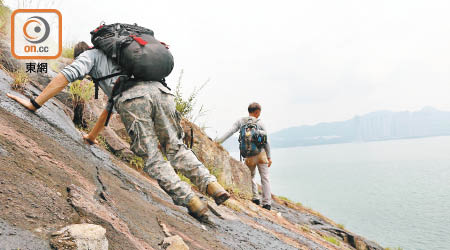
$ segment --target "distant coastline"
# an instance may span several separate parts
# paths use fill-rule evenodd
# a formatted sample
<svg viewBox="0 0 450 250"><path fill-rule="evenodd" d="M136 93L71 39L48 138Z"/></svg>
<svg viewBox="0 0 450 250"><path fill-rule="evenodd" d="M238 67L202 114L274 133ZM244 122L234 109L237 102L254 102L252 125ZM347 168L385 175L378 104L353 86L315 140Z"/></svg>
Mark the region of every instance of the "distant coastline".
<svg viewBox="0 0 450 250"><path fill-rule="evenodd" d="M304 125L285 129L268 135L272 148L286 148L302 146L308 146L349 143L392 140L426 138L424 137L446 136L450 135L450 112L445 111L441 111L431 107L426 107L420 110L412 112L408 111L399 112L387 111L378 111L355 117L349 120L326 123L321 123L314 125ZM238 142L236 136L226 141L223 146L228 150L235 151L238 149Z"/></svg>

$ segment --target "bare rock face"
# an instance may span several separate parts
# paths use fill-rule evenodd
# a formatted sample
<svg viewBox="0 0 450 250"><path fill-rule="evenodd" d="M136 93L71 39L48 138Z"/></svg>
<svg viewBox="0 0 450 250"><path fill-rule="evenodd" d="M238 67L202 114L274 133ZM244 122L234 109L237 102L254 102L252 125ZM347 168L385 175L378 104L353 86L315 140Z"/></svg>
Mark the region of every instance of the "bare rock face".
<svg viewBox="0 0 450 250"><path fill-rule="evenodd" d="M117 155L124 159L130 159L134 156L130 149L130 145L118 136L114 131L114 130L109 127L105 127L101 134L104 137L105 141L109 147L112 152Z"/></svg>
<svg viewBox="0 0 450 250"><path fill-rule="evenodd" d="M74 224L63 228L57 232L53 233L50 241L52 246L56 249L66 249L89 250L108 250L108 242L105 236L106 230L102 227L98 225L90 224Z"/></svg>
<svg viewBox="0 0 450 250"><path fill-rule="evenodd" d="M7 151L1 147L0 148L0 156L8 156L9 155L8 151Z"/></svg>
<svg viewBox="0 0 450 250"><path fill-rule="evenodd" d="M11 72L17 71L21 68L21 64L19 60L15 59L11 54L11 48L9 42L9 41L1 39L0 40L0 64L7 70Z"/></svg>
<svg viewBox="0 0 450 250"><path fill-rule="evenodd" d="M181 124L185 133L185 144L189 145L193 142L192 149L202 163L212 172L217 175L220 182L228 186L238 187L242 191L249 193L251 192L251 179L250 172L244 164L232 158L226 150L220 145L207 136L198 126L184 119L183 118ZM192 141L192 133L193 135L193 139Z"/></svg>
<svg viewBox="0 0 450 250"><path fill-rule="evenodd" d="M173 250L188 250L189 248L185 243L181 237L177 235L174 236L166 237L162 243L162 249Z"/></svg>

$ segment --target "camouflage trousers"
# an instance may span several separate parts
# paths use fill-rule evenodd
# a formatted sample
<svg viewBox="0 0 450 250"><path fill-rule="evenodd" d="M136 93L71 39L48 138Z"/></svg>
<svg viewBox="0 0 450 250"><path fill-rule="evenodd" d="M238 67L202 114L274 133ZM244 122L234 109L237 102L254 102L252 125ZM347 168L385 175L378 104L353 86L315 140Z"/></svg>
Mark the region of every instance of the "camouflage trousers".
<svg viewBox="0 0 450 250"><path fill-rule="evenodd" d="M158 82L139 82L137 85L123 92L122 96L118 97L115 103L115 107L119 114L131 139L131 150L137 155L141 157L145 160L144 170L153 178L157 180L161 188L170 195L176 205L187 205L190 199L195 196L188 183L181 181L175 170L178 171L191 180L202 192L206 192L207 187L210 182L217 181L215 177L209 173L208 169L200 162L191 150L186 147L182 140L184 133L180 123L180 116L175 107L174 97L167 88ZM167 159L166 161L162 153L166 155ZM161 150L158 148L161 144Z"/></svg>

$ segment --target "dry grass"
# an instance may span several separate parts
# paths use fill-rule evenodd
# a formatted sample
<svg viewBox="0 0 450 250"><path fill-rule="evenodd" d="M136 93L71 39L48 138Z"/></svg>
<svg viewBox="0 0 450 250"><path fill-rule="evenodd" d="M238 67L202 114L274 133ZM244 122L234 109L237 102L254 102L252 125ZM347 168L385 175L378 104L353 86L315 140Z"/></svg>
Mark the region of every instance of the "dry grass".
<svg viewBox="0 0 450 250"><path fill-rule="evenodd" d="M26 83L29 81L28 75L23 69L16 71L11 73L12 76L14 80L11 85L12 89L13 89L17 91L23 91L24 88Z"/></svg>
<svg viewBox="0 0 450 250"><path fill-rule="evenodd" d="M302 225L297 225L299 229L303 231L304 232L311 233L311 230L308 225L304 224Z"/></svg>
<svg viewBox="0 0 450 250"><path fill-rule="evenodd" d="M235 200L230 199L223 203L226 207L227 207L237 212L241 212L242 211L240 207L237 205Z"/></svg>

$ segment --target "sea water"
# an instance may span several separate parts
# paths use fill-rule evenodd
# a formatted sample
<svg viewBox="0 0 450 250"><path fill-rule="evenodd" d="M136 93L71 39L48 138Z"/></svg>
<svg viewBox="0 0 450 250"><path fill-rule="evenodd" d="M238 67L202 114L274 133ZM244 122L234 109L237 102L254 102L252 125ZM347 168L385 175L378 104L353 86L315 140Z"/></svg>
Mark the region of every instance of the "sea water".
<svg viewBox="0 0 450 250"><path fill-rule="evenodd" d="M400 247L406 250L435 250L450 249L450 137L432 137L415 139L327 145L277 149L272 150L273 165L270 169L270 177L273 193L287 197L319 212L338 223L343 224L345 228L385 247Z"/></svg>

